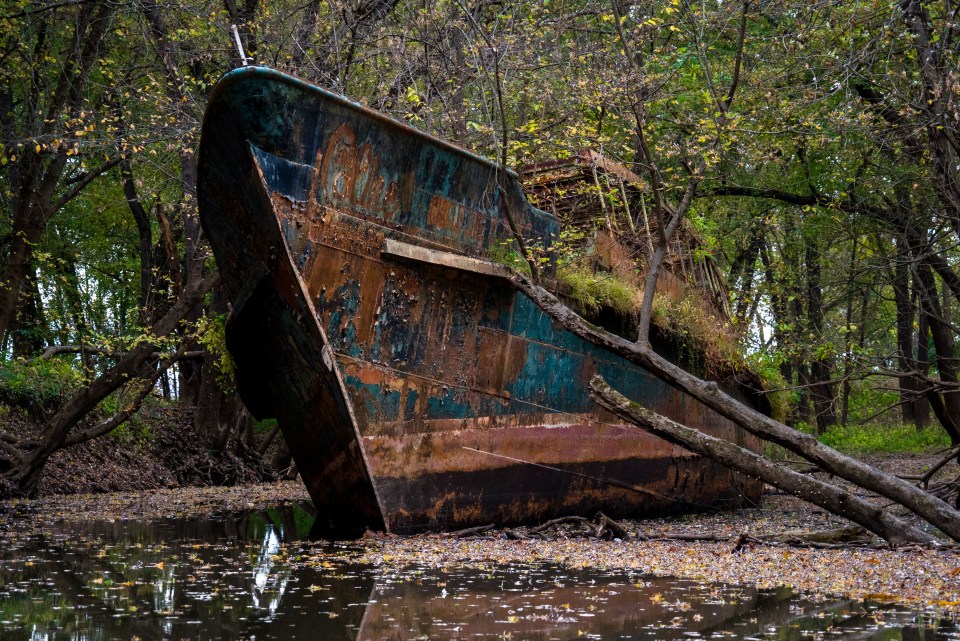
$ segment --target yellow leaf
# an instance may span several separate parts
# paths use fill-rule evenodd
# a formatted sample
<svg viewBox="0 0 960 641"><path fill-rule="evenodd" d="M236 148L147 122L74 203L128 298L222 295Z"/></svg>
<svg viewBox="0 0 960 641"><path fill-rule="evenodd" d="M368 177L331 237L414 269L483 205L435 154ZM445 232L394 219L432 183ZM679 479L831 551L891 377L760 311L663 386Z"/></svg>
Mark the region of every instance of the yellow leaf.
<svg viewBox="0 0 960 641"><path fill-rule="evenodd" d="M863 599L872 601L889 602L896 601L897 597L893 595L885 593L869 593L864 595L863 594Z"/></svg>

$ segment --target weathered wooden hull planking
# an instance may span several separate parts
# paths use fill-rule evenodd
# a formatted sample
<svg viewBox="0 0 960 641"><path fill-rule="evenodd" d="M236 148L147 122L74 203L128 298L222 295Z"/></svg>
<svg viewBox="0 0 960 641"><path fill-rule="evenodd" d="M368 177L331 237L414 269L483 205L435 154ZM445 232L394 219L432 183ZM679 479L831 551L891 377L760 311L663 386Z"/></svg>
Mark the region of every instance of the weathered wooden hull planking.
<svg viewBox="0 0 960 641"><path fill-rule="evenodd" d="M489 162L306 83L271 70L258 68L233 71L220 81L209 104L201 137L199 199L203 227L212 245L232 307L227 343L236 360L239 392L255 416L276 416L315 503L334 529L347 534L369 528L400 532L459 528L488 523L515 524L569 514L605 513L619 518L736 505L759 498L759 484L619 422L588 400L587 381L596 372L627 395L683 423L757 447L757 443L723 418L638 367L561 329L504 278L505 269L487 258L513 246L504 211L508 207L532 246L546 251L558 227L552 216L528 206L516 176Z"/></svg>

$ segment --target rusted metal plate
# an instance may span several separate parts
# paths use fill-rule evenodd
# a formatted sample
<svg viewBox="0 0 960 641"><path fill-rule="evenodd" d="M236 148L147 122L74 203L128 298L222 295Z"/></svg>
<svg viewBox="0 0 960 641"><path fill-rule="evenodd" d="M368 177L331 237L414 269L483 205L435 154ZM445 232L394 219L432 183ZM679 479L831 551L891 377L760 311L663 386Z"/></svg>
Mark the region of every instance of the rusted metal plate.
<svg viewBox="0 0 960 641"><path fill-rule="evenodd" d="M490 522L512 524L598 511L621 517L740 504L758 498L760 485L621 423L589 401L586 382L597 372L626 395L688 425L759 447L725 419L636 366L563 330L503 278L503 269L487 256L513 243L502 212L509 207L532 243L547 251L558 229L554 218L528 206L516 178L488 162L287 76L263 69L234 72L221 81L208 108L201 144L200 212L235 309L227 331L244 400L263 415L276 414L314 500L333 522L400 532L463 527Z"/></svg>

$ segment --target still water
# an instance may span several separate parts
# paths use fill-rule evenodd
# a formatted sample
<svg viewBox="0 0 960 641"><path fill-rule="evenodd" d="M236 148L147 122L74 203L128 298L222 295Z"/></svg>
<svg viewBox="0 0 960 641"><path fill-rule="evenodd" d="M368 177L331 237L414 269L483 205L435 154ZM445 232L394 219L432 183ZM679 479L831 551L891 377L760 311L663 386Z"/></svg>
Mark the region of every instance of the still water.
<svg viewBox="0 0 960 641"><path fill-rule="evenodd" d="M840 601L815 602L795 597L787 591L764 591L619 573L581 572L548 565L493 566L481 569L375 568L351 563L353 548L309 541L312 513L309 505L292 505L285 508L198 520L92 522L38 537L2 533L5 545L0 552L0 639L44 640L157 639L409 640L413 639L540 640L595 639L848 639L905 640L960 639L957 628L951 623L889 605Z"/></svg>

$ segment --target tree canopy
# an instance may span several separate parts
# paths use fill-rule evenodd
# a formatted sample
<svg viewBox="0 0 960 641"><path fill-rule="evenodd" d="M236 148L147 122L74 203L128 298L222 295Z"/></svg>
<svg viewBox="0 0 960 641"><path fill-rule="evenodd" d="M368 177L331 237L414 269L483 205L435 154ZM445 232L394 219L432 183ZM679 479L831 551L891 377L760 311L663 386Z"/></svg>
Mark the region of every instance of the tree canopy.
<svg viewBox="0 0 960 641"><path fill-rule="evenodd" d="M871 0L866 2L627 0L471 1L454 0L210 1L97 0L62 2L7 0L0 7L0 329L3 400L34 408L44 419L43 434L5 432L0 444L0 471L29 492L51 451L110 432L153 393L193 408L195 424L221 449L251 420L229 384L229 363L220 334L226 309L196 214L196 145L205 102L219 75L242 64L230 27L236 25L247 63L273 66L322 85L447 140L515 167L594 149L630 168L646 182L642 202L667 234L682 221L694 226L725 279L740 350L783 402L783 420L823 432L837 424L882 421L940 425L953 445L960 444L957 301L960 297L960 79L957 54L958 5L951 0ZM652 317L653 296L640 314L640 327Z"/></svg>

